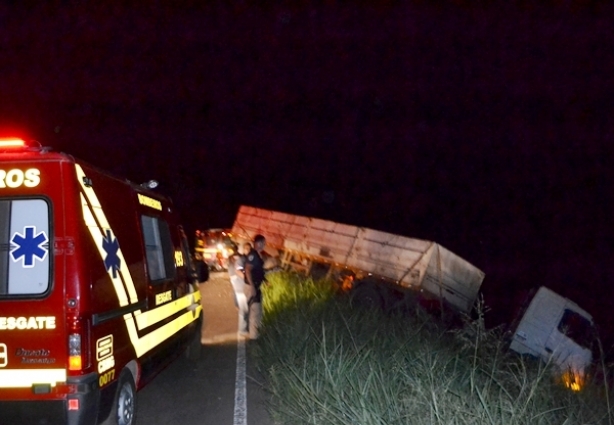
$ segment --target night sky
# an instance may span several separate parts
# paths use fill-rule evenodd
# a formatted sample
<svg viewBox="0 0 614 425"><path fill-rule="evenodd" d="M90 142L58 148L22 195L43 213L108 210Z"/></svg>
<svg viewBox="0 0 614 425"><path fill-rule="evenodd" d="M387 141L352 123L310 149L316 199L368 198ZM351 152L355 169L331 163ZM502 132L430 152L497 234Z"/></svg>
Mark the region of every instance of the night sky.
<svg viewBox="0 0 614 425"><path fill-rule="evenodd" d="M0 125L135 181L160 180L160 191L173 197L187 229L231 226L240 204L323 218L438 242L486 272L483 288L493 324L509 316L513 303L529 288L545 284L592 312L603 331L607 331L614 306L613 240L614 78L614 7L569 0L534 6L532 2L442 2L436 7L429 2L247 1L153 1L125 7L114 2L66 1L0 3Z"/></svg>

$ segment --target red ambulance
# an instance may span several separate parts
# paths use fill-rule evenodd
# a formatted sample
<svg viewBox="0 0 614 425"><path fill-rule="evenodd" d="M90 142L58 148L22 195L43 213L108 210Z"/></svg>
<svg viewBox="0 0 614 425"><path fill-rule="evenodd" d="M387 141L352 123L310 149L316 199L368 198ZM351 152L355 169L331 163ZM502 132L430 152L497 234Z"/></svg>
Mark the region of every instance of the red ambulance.
<svg viewBox="0 0 614 425"><path fill-rule="evenodd" d="M188 243L170 200L147 188L112 176L71 156L17 139L0 139L0 423L21 424L55 423L70 424L134 424L136 420L136 392L183 351L200 351L200 329L202 321L200 294L195 284Z"/></svg>

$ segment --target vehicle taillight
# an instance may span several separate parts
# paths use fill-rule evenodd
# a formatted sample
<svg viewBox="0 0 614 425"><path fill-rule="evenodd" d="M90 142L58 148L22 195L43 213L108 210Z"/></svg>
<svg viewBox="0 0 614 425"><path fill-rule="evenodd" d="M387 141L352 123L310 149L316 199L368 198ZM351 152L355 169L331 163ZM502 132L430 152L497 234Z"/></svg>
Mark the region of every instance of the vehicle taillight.
<svg viewBox="0 0 614 425"><path fill-rule="evenodd" d="M83 337L83 320L77 317L74 317L68 320L69 325L68 348L68 369L72 371L78 371L88 366L84 345L86 342Z"/></svg>
<svg viewBox="0 0 614 425"><path fill-rule="evenodd" d="M82 359L81 338L81 334L69 334L69 370L82 370Z"/></svg>

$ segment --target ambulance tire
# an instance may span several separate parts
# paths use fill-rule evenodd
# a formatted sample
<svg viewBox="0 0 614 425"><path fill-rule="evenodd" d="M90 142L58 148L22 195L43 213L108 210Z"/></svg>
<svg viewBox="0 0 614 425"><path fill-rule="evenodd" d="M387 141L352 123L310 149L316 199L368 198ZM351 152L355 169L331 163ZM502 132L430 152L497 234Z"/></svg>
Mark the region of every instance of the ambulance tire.
<svg viewBox="0 0 614 425"><path fill-rule="evenodd" d="M137 408L136 403L136 389L132 375L128 370L124 370L118 382L118 387L115 395L114 402L111 413L109 417L109 423L112 425L136 425L136 419Z"/></svg>

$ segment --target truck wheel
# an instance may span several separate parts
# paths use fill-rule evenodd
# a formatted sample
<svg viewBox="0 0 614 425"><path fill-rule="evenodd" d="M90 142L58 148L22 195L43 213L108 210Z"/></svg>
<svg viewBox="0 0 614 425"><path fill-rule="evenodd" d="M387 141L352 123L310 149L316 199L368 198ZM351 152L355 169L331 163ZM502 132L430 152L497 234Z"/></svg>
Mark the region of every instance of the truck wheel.
<svg viewBox="0 0 614 425"><path fill-rule="evenodd" d="M118 383L118 387L115 397L113 406L110 417L110 423L114 425L136 425L136 390L133 378L129 371L125 370L122 374Z"/></svg>
<svg viewBox="0 0 614 425"><path fill-rule="evenodd" d="M383 301L381 295L378 290L373 284L364 283L359 285L352 290L351 297L351 301L352 305L356 305L368 308L381 309L383 308Z"/></svg>

